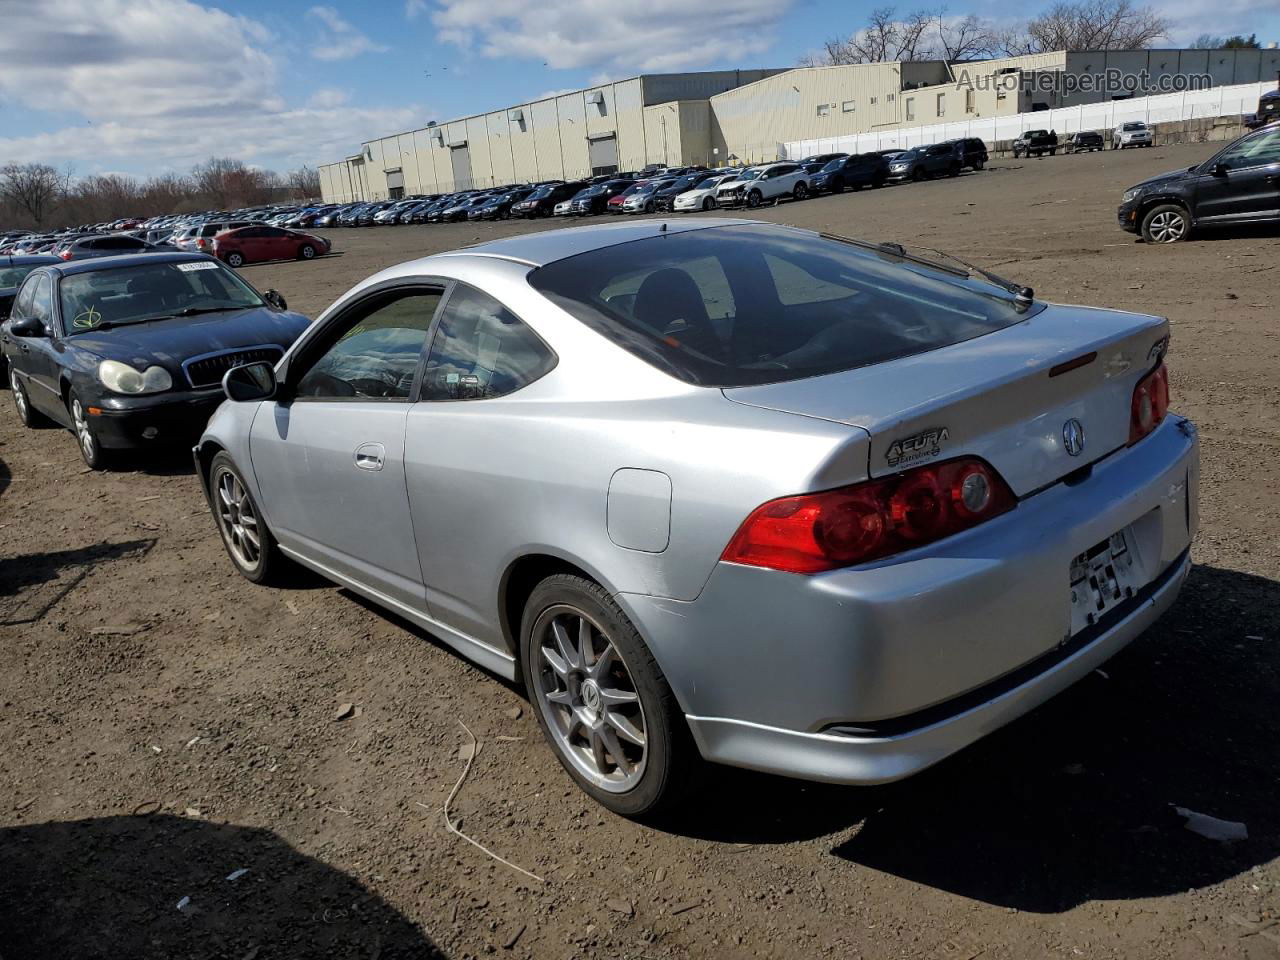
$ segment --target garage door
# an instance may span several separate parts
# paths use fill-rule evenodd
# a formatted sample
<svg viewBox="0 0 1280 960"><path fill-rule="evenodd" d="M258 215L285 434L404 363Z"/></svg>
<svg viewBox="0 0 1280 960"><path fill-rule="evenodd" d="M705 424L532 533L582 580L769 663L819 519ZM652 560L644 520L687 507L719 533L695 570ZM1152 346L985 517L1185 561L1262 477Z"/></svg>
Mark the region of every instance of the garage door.
<svg viewBox="0 0 1280 960"><path fill-rule="evenodd" d="M469 153L469 147L464 143L458 146L451 146L450 151L452 170L455 190L463 190L472 188L472 174Z"/></svg>
<svg viewBox="0 0 1280 960"><path fill-rule="evenodd" d="M593 175L612 173L618 171L618 155L616 135L612 133L606 136L588 139L589 159Z"/></svg>
<svg viewBox="0 0 1280 960"><path fill-rule="evenodd" d="M388 189L388 196L392 199L398 199L404 196L404 176L401 168L385 171Z"/></svg>

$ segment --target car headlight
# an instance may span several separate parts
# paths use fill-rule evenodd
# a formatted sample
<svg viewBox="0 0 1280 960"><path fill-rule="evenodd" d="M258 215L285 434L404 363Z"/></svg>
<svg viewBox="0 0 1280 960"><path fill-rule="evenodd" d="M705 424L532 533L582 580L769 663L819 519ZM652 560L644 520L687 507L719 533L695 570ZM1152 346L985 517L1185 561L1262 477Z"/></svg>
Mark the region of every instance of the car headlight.
<svg viewBox="0 0 1280 960"><path fill-rule="evenodd" d="M98 379L110 391L123 394L142 394L160 392L171 389L173 384L170 374L162 367L153 365L141 372L127 364L112 360L103 360L98 369Z"/></svg>
<svg viewBox="0 0 1280 960"><path fill-rule="evenodd" d="M906 170L906 165L896 164L892 165L890 169L895 172L900 172Z"/></svg>
<svg viewBox="0 0 1280 960"><path fill-rule="evenodd" d="M1125 191L1122 197L1122 202L1127 203L1136 199L1142 190L1136 188Z"/></svg>

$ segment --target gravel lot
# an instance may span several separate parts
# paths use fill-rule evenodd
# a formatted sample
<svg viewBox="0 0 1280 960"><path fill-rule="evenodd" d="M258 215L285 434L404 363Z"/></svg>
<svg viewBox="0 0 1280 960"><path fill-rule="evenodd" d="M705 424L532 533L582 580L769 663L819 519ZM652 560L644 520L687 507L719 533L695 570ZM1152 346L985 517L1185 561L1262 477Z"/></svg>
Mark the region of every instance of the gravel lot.
<svg viewBox="0 0 1280 960"><path fill-rule="evenodd" d="M614 818L587 801L557 766L520 692L460 660L426 634L302 573L289 589L256 589L231 570L185 456L159 457L107 475L84 471L69 433L21 430L9 399L0 404L0 958L17 958L568 957L633 958L770 957L1280 957L1280 311L1280 235L1271 230L1151 249L1115 227L1119 191L1144 177L1207 157L1209 144L996 163L978 175L767 208L761 217L864 237L937 245L1031 284L1042 297L1169 315L1174 406L1201 425L1204 467L1197 565L1175 609L1105 669L997 735L911 781L881 788L829 788L732 771L718 772L688 816L659 830ZM248 266L244 275L313 316L355 281L388 264L495 236L557 226L546 222L334 231L337 255L319 262ZM545 881L531 881L448 833L440 809L463 768L464 721L483 744L453 806L463 830ZM1188 832L1173 805L1248 824L1249 839L1228 846Z"/></svg>

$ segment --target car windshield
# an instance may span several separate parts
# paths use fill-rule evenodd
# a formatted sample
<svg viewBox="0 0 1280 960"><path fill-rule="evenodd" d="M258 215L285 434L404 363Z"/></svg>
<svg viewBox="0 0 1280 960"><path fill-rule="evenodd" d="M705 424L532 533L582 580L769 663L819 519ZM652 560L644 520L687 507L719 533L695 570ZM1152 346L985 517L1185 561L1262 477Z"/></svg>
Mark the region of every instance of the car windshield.
<svg viewBox="0 0 1280 960"><path fill-rule="evenodd" d="M846 158L836 158L826 163L821 169L825 172L831 172L840 169Z"/></svg>
<svg viewBox="0 0 1280 960"><path fill-rule="evenodd" d="M1146 129L1146 124L1139 122L1132 122L1123 124L1123 131L1138 131Z"/></svg>
<svg viewBox="0 0 1280 960"><path fill-rule="evenodd" d="M672 191L683 191L689 189L695 185L699 179L699 175L687 175L676 180L666 185L663 189L669 189Z"/></svg>
<svg viewBox="0 0 1280 960"><path fill-rule="evenodd" d="M749 169L738 175L737 179L744 181L753 180L759 178L764 171L760 169Z"/></svg>
<svg viewBox="0 0 1280 960"><path fill-rule="evenodd" d="M35 265L27 266L0 266L0 289L17 287L30 272L35 269Z"/></svg>
<svg viewBox="0 0 1280 960"><path fill-rule="evenodd" d="M918 149L914 149L910 150L904 151L892 157L895 162L900 161L905 161L914 159L921 155L922 151Z"/></svg>
<svg viewBox="0 0 1280 960"><path fill-rule="evenodd" d="M61 311L66 334L73 335L104 327L184 316L257 307L264 305L262 299L234 273L211 259L187 262L152 263L73 274L63 278L60 285Z"/></svg>
<svg viewBox="0 0 1280 960"><path fill-rule="evenodd" d="M890 250L783 227L751 224L682 232L612 246L556 261L530 273L529 283L576 318L648 362L691 384L727 387L792 380L880 363L975 338L1015 324L1043 306L1019 304L1011 293L956 270L904 258Z"/></svg>

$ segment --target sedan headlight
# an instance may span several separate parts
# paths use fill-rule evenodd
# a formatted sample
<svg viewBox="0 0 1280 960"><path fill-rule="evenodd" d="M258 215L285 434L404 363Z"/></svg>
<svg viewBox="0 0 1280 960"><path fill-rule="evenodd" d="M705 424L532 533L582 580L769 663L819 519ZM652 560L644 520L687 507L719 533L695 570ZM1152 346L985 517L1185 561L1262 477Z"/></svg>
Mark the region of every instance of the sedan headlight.
<svg viewBox="0 0 1280 960"><path fill-rule="evenodd" d="M1122 197L1122 202L1125 203L1131 202L1137 198L1141 191L1140 189L1136 188L1125 191Z"/></svg>
<svg viewBox="0 0 1280 960"><path fill-rule="evenodd" d="M151 366L141 372L127 364L112 360L103 360L98 369L98 378L107 389L116 393L133 395L160 392L171 389L173 385L172 379L167 370L159 366Z"/></svg>
<svg viewBox="0 0 1280 960"><path fill-rule="evenodd" d="M907 168L905 164L893 164L890 169L895 172L900 172L906 170Z"/></svg>

